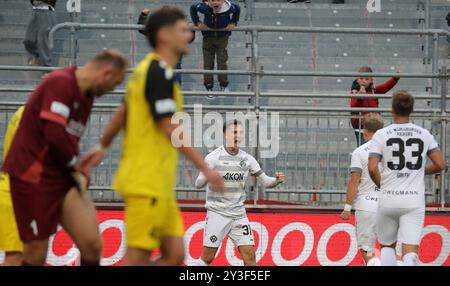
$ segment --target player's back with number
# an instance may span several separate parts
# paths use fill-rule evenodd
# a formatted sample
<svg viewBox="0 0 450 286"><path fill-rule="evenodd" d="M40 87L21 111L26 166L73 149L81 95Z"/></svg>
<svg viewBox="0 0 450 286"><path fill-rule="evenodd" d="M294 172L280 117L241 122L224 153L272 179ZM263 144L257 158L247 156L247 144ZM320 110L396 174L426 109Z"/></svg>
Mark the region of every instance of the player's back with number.
<svg viewBox="0 0 450 286"><path fill-rule="evenodd" d="M425 182L424 180L427 155L435 151L439 150L438 144L429 131L421 127L410 122L400 124L396 123L392 124L376 132L372 140L371 147L371 155L380 156L383 168L381 170L381 191L380 204L386 207L422 207L425 203L424 195L425 187Z"/></svg>
<svg viewBox="0 0 450 286"><path fill-rule="evenodd" d="M392 106L393 124L376 132L371 141L368 166L370 177L381 190L377 214L377 234L381 249L381 264L387 266L397 265L396 257L394 249L398 238L402 243L403 264L406 266L419 265L418 254L425 214L425 185L424 178L425 174L433 174L442 171L445 167L445 161L436 141L428 131L410 122L410 116L414 108L414 97L406 91L400 90L393 93ZM380 173L378 166L380 160L383 166ZM427 157L430 158L431 163L426 165Z"/></svg>

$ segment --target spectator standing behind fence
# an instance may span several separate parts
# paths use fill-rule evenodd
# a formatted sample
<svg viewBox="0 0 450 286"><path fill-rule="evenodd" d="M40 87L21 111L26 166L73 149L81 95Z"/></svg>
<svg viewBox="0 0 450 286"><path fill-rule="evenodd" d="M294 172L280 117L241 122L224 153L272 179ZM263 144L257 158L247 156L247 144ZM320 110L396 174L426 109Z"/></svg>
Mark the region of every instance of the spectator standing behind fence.
<svg viewBox="0 0 450 286"><path fill-rule="evenodd" d="M374 86L374 81L373 77L360 77L354 81L351 88L352 94L384 94L391 90L397 83L400 77L393 77L384 83L376 86ZM363 123L361 119L367 112L352 112L351 124L355 132L356 137L358 146L364 144L363 133ZM351 98L351 108L376 108L379 106L379 102L378 98L374 96L369 98ZM365 66L359 68L358 72L363 73L373 73L371 67Z"/></svg>
<svg viewBox="0 0 450 286"><path fill-rule="evenodd" d="M229 36L231 35L231 31L235 29L240 17L240 6L234 3L231 3L227 0L209 0L207 3L203 2L191 5L190 12L193 23L202 31L203 37L203 57L205 70L213 70L215 58L217 55L217 66L219 70L227 70L228 53L227 49ZM218 76L221 91L228 92L228 75L222 74ZM214 86L213 75L208 74L204 76L204 83L205 87L208 91L212 91ZM204 14L204 21L200 20L198 13ZM208 31L208 29L225 29L225 31Z"/></svg>
<svg viewBox="0 0 450 286"><path fill-rule="evenodd" d="M27 52L31 54L31 56L28 62L29 65L35 65L50 66L52 65L51 56L49 45L49 38L48 40L49 32L56 23L55 10L56 0L30 0L32 7L32 13L28 24L24 41L24 45Z"/></svg>
<svg viewBox="0 0 450 286"><path fill-rule="evenodd" d="M137 24L140 25L144 25L146 21L148 14L149 16L150 10L146 8L142 10L139 16ZM182 78L181 73L176 73L175 75L175 79L180 85L181 87L182 82ZM182 57L181 57L175 68L176 69L182 69ZM195 39L195 30L192 30L192 38L190 42L188 43L192 43ZM138 32L144 35L145 35L145 31L143 28L142 30L138 30Z"/></svg>

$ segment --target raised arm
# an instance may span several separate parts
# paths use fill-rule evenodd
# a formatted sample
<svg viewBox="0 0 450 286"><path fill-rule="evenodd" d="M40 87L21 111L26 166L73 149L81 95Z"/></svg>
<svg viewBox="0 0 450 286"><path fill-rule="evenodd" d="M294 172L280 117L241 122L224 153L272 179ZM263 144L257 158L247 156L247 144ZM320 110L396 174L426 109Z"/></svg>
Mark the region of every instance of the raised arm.
<svg viewBox="0 0 450 286"><path fill-rule="evenodd" d="M274 178L266 175L265 173L261 171L262 172L258 175L257 176L257 181L261 184L266 188L273 188L284 182L285 177L284 173L280 172L277 172Z"/></svg>
<svg viewBox="0 0 450 286"><path fill-rule="evenodd" d="M251 157L250 156L249 163L249 171L251 175L256 177L258 182L267 188L273 188L280 184L284 181L285 177L284 173L280 172L276 172L275 177L270 177L266 175L255 158Z"/></svg>
<svg viewBox="0 0 450 286"><path fill-rule="evenodd" d="M143 9L140 14L138 20L137 24L140 25L144 25L146 21L147 17L150 12L150 10L148 9ZM144 35L145 35L145 30L143 29L139 29L138 32Z"/></svg>
<svg viewBox="0 0 450 286"><path fill-rule="evenodd" d="M207 183L207 179L205 175L201 172L200 172L195 182L195 187L199 189L205 187Z"/></svg>
<svg viewBox="0 0 450 286"><path fill-rule="evenodd" d="M376 93L383 94L387 93L388 92L393 88L395 87L395 86L398 82L400 78L398 77L393 77L386 81L386 82L379 85L375 86L375 89Z"/></svg>
<svg viewBox="0 0 450 286"><path fill-rule="evenodd" d="M203 172L200 172L195 182L195 187L197 188L201 188L205 187L207 183L207 179ZM213 170L215 168L213 160L212 154L208 154L205 158L205 162L208 166L209 168Z"/></svg>

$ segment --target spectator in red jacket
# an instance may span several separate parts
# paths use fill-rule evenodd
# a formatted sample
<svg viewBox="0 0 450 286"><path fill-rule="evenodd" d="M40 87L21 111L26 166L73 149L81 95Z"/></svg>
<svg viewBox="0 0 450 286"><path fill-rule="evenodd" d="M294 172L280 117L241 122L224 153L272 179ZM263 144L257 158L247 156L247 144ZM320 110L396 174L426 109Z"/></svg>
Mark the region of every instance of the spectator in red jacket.
<svg viewBox="0 0 450 286"><path fill-rule="evenodd" d="M394 77L382 84L374 86L374 81L373 77L360 77L353 82L351 90L352 94L384 94L391 90L397 83L400 77ZM351 124L354 129L357 140L358 146L364 144L363 133L363 126L362 117L369 112L352 112ZM378 98L374 96L373 98L351 98L351 107L358 108L377 108L379 104ZM357 72L364 73L373 73L371 67L363 66Z"/></svg>

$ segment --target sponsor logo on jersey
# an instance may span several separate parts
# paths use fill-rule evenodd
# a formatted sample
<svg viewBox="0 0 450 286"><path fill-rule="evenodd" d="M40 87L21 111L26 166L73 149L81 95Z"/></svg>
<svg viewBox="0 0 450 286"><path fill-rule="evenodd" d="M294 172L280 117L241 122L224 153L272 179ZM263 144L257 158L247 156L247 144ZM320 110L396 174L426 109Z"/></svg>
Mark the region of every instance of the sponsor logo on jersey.
<svg viewBox="0 0 450 286"><path fill-rule="evenodd" d="M397 178L407 178L412 174L409 173L397 173Z"/></svg>
<svg viewBox="0 0 450 286"><path fill-rule="evenodd" d="M51 112L62 116L62 117L67 118L69 117L70 111L69 107L63 103L55 101L53 101L51 105L50 110Z"/></svg>
<svg viewBox="0 0 450 286"><path fill-rule="evenodd" d="M242 181L244 178L244 174L242 173L233 173L227 172L223 177L225 180L230 181Z"/></svg>
<svg viewBox="0 0 450 286"><path fill-rule="evenodd" d="M385 190L381 193L388 195L419 195L419 192L417 191L399 190Z"/></svg>
<svg viewBox="0 0 450 286"><path fill-rule="evenodd" d="M365 196L365 200L370 201L372 201L377 202L378 200L378 198L370 195L366 195L368 196Z"/></svg>

